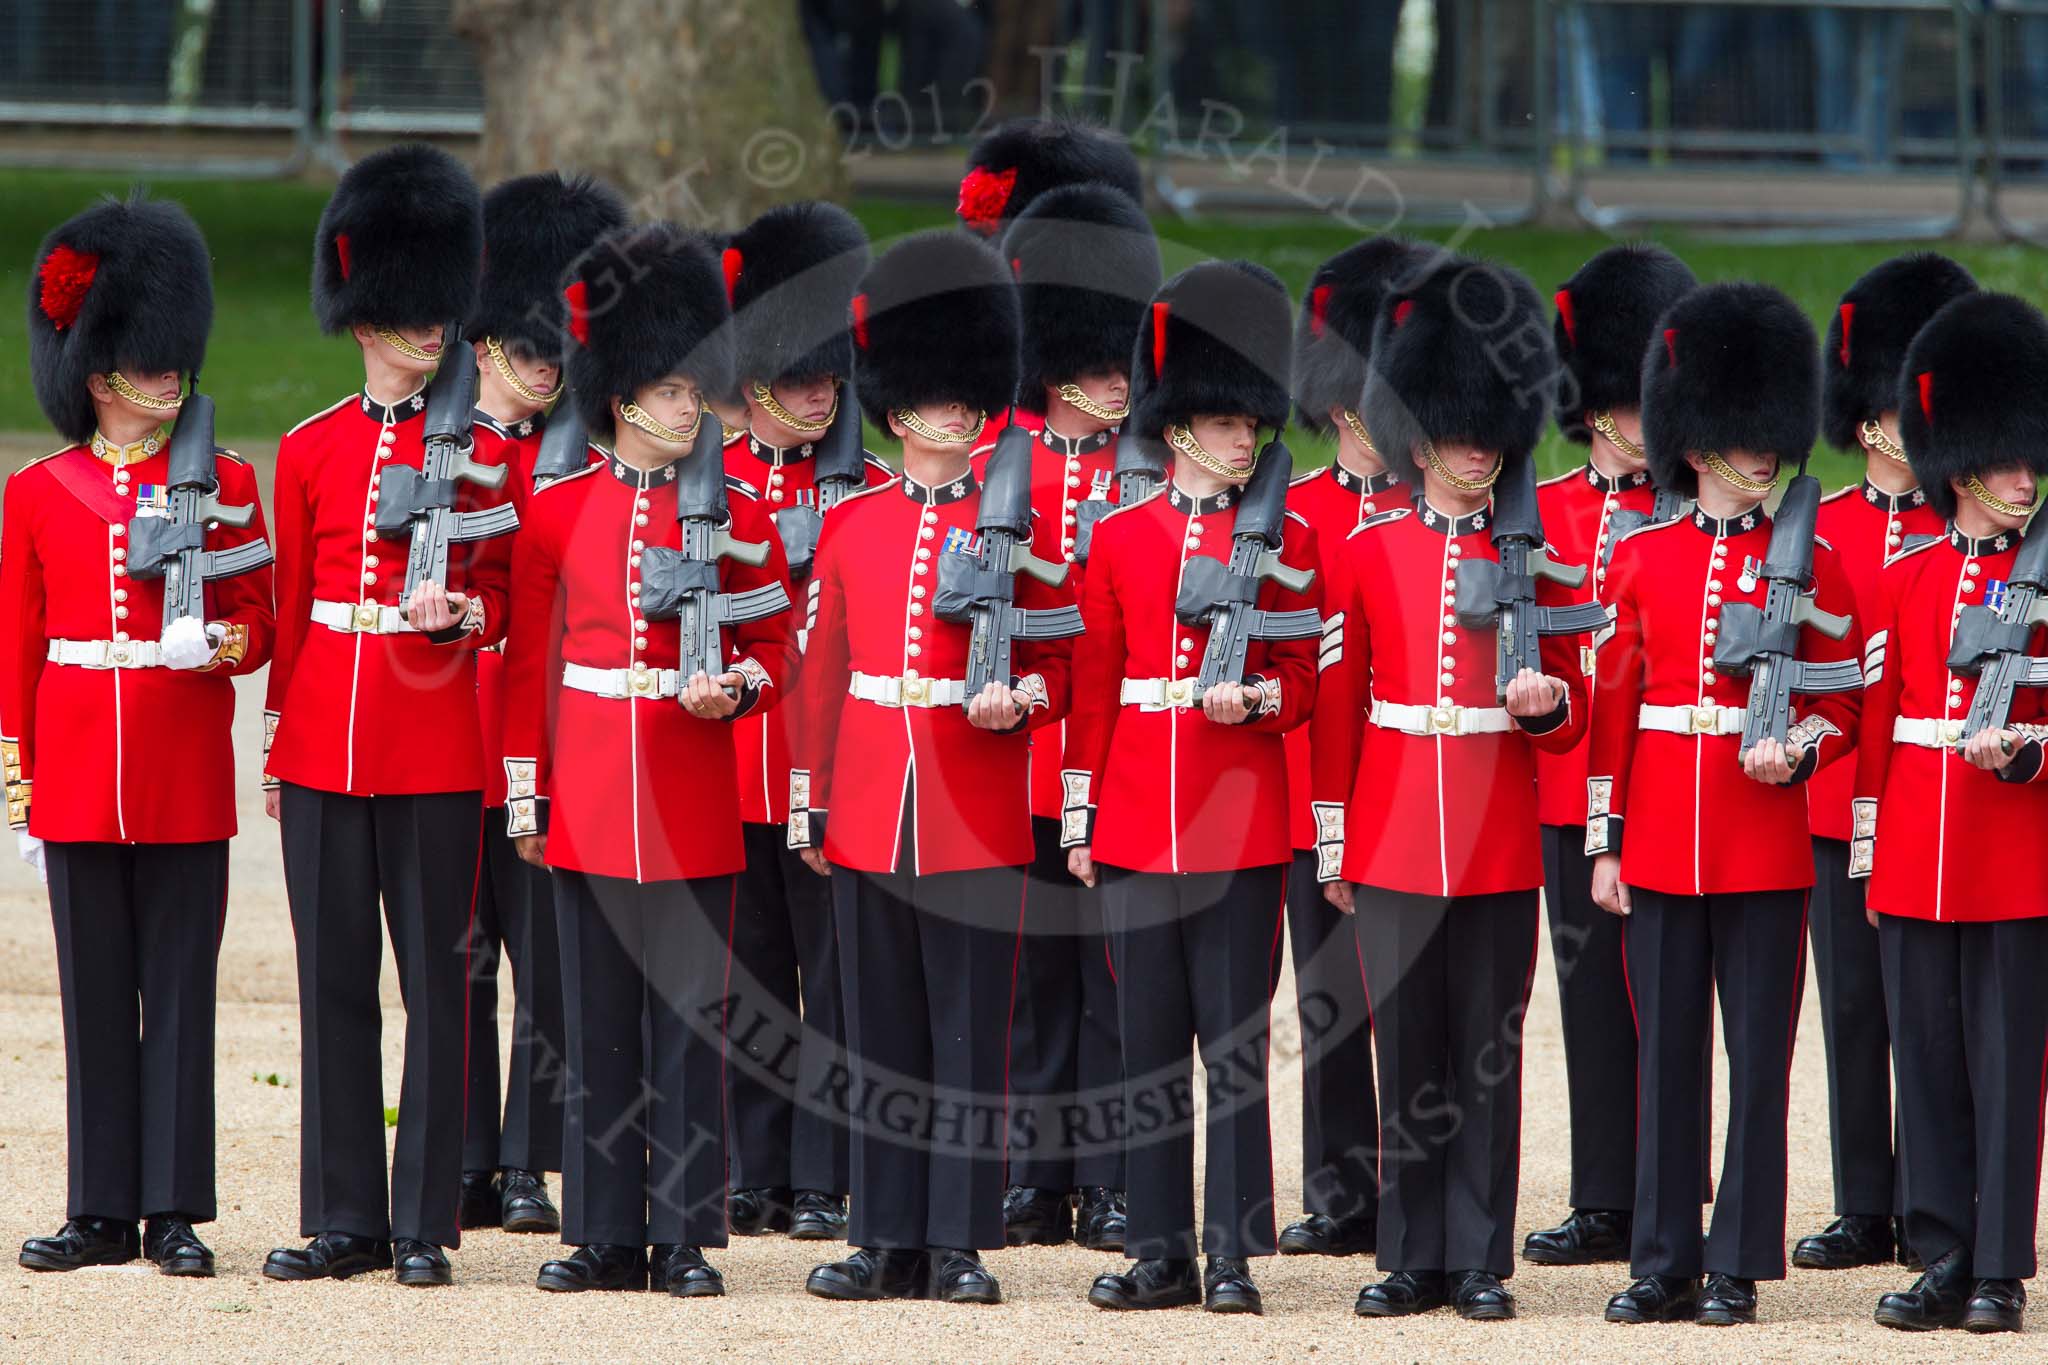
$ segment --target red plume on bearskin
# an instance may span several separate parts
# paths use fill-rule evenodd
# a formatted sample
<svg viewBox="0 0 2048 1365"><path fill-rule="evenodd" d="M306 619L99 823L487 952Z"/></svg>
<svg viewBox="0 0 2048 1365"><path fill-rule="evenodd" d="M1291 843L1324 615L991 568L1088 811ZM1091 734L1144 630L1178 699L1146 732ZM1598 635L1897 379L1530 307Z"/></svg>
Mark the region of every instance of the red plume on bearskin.
<svg viewBox="0 0 2048 1365"><path fill-rule="evenodd" d="M984 235L993 235L1002 224L1005 208L1014 190L1017 174L1015 166L998 174L981 167L974 167L961 180L955 213L966 226Z"/></svg>
<svg viewBox="0 0 2048 1365"><path fill-rule="evenodd" d="M78 251L59 243L46 257L38 272L40 284L39 305L55 330L65 330L77 319L98 268L99 258L95 255Z"/></svg>

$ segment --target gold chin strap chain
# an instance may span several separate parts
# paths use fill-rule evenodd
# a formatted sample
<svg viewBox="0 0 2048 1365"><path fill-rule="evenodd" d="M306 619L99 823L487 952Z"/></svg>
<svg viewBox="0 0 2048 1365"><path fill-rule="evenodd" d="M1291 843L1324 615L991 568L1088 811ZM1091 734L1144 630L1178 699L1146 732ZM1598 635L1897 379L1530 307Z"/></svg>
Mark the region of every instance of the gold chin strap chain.
<svg viewBox="0 0 2048 1365"><path fill-rule="evenodd" d="M105 376L107 384L117 395L138 406L155 411L175 411L182 407L184 401L183 386L181 382L179 397L168 400L144 393L135 387L119 371L110 371Z"/></svg>
<svg viewBox="0 0 2048 1365"><path fill-rule="evenodd" d="M2003 515L2024 518L2031 516L2033 511L2031 506L2012 503L1999 498L1988 490L1977 476L1971 475L1965 486L1967 491L1984 506Z"/></svg>
<svg viewBox="0 0 2048 1365"><path fill-rule="evenodd" d="M501 377L521 399L544 408L552 401L552 395L542 393L530 387L518 375L498 339L494 337L486 337L485 342L487 353Z"/></svg>
<svg viewBox="0 0 2048 1365"><path fill-rule="evenodd" d="M757 382L752 385L752 397L772 419L798 433L813 434L825 430L837 416L839 400L839 382L834 380L834 401L831 409L823 419L812 421L801 418L780 404L767 384Z"/></svg>
<svg viewBox="0 0 2048 1365"><path fill-rule="evenodd" d="M1647 461L1647 453L1643 447L1623 434L1609 412L1600 411L1587 414L1588 424L1625 456L1633 460Z"/></svg>
<svg viewBox="0 0 2048 1365"><path fill-rule="evenodd" d="M1716 452L1702 450L1699 457L1711 472L1741 492L1760 496L1769 494L1775 486L1775 477L1769 480L1761 481L1751 479L1737 471Z"/></svg>
<svg viewBox="0 0 2048 1365"><path fill-rule="evenodd" d="M375 336L408 358L419 361L432 362L438 359L438 355L430 353L411 343L405 338L389 328L378 328L375 332Z"/></svg>
<svg viewBox="0 0 2048 1365"><path fill-rule="evenodd" d="M1359 414L1355 411L1347 408L1342 411L1343 419L1350 431L1365 450L1378 458L1379 454Z"/></svg>
<svg viewBox="0 0 2048 1365"><path fill-rule="evenodd" d="M1493 465L1485 475L1478 479L1468 479L1453 472L1441 459L1432 443L1426 440L1423 443L1423 454L1430 468L1449 485L1461 491L1474 492L1483 491L1492 487L1501 474L1504 462L1503 457L1496 455Z"/></svg>
<svg viewBox="0 0 2048 1365"><path fill-rule="evenodd" d="M905 428L927 441L948 445L970 444L978 440L986 425L987 419L986 413L979 413L970 430L956 433L946 431L932 425L923 419L912 409L897 409L893 415Z"/></svg>
<svg viewBox="0 0 2048 1365"><path fill-rule="evenodd" d="M700 406L690 428L686 430L679 430L668 427L647 413L635 403L628 402L621 405L620 412L621 418L659 441L679 445L688 444L694 441L700 428L704 409Z"/></svg>
<svg viewBox="0 0 2048 1365"><path fill-rule="evenodd" d="M1862 422L1858 434L1860 442L1868 448L1874 450L1899 463L1909 463L1907 454L1901 445L1890 438L1884 431L1878 421L1873 419Z"/></svg>
<svg viewBox="0 0 2048 1365"><path fill-rule="evenodd" d="M1085 414L1098 420L1110 422L1120 422L1129 416L1130 409L1127 401L1122 408L1110 408L1093 400L1076 384L1070 382L1061 384L1056 391L1061 399Z"/></svg>
<svg viewBox="0 0 2048 1365"><path fill-rule="evenodd" d="M1170 446L1210 473L1234 483L1242 483L1248 480L1252 472L1251 466L1241 470L1208 452L1198 441L1189 428L1170 424L1166 429L1166 437Z"/></svg>

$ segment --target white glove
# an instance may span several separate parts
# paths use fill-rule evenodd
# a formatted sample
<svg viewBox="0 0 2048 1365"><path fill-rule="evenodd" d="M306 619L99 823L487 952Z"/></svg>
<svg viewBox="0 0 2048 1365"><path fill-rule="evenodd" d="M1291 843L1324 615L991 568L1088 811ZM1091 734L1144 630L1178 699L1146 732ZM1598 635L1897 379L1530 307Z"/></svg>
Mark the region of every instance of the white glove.
<svg viewBox="0 0 2048 1365"><path fill-rule="evenodd" d="M165 629L161 642L162 660L165 666L173 669L188 670L202 667L212 661L221 640L225 638L226 628L218 623L204 624L192 617L181 617Z"/></svg>
<svg viewBox="0 0 2048 1365"><path fill-rule="evenodd" d="M44 841L24 830L17 831L18 852L21 859L35 870L40 880L47 883L47 874L44 851Z"/></svg>

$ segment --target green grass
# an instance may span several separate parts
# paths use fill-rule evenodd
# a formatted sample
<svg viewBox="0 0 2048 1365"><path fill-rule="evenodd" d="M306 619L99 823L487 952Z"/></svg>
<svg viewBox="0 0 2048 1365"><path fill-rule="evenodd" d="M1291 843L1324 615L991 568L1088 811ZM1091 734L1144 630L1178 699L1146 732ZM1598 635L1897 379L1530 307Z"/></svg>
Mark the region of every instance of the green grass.
<svg viewBox="0 0 2048 1365"><path fill-rule="evenodd" d="M353 345L319 334L308 303L311 238L329 187L319 183L225 181L164 177L153 183L156 193L184 201L208 236L215 257L217 314L204 385L217 399L224 440L268 443L301 418L343 396L361 380ZM1897 244L1762 246L1654 233L1686 258L1703 280L1753 278L1783 287L1823 326L1840 292L1868 267L1903 248ZM1180 222L1163 218L1158 224L1169 271L1206 256L1245 256L1266 264L1298 291L1318 262L1357 239L1352 231L1327 219ZM124 191L131 178L99 174L0 170L0 293L25 301L30 263L44 232L103 193ZM1512 264L1527 273L1546 294L1609 240L1597 234L1507 228L1477 233L1461 243L1464 249ZM31 392L25 360L24 310L18 305L0 313L0 432L36 432L46 428ZM1958 246L1952 250L1988 287L2041 297L2046 256L2013 246ZM853 206L878 244L906 232L952 222L946 204L863 201ZM1855 466L1846 458L1824 450L1815 456L1815 470L1831 485L1855 478ZM1554 434L1539 454L1546 473L1567 467L1577 456ZM1326 447L1301 435L1296 459L1307 464L1328 458Z"/></svg>

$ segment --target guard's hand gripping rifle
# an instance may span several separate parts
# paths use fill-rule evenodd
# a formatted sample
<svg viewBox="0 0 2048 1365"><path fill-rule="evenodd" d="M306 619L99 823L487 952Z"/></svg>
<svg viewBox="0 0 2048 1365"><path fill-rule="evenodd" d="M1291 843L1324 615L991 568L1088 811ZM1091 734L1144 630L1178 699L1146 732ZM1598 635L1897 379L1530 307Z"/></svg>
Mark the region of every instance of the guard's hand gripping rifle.
<svg viewBox="0 0 2048 1365"><path fill-rule="evenodd" d="M450 324L444 335L440 366L427 393L422 468L392 463L383 468L373 525L378 534L390 537L411 529L405 588L407 600L422 582L447 583L450 543L476 541L511 533L520 525L516 509L510 502L461 514L454 511L458 483L468 482L489 490L502 487L510 471L505 465L480 465L471 460L475 415L476 367L458 324Z"/></svg>
<svg viewBox="0 0 2048 1365"><path fill-rule="evenodd" d="M229 506L219 503L215 461L213 400L195 391L187 397L171 438L168 460L169 515L132 519L127 572L136 579L163 578L163 626L188 617L205 624L204 586L207 581L251 571L273 562L272 548L260 538L211 553L203 548L209 522L240 528L252 524L254 505Z"/></svg>
<svg viewBox="0 0 2048 1365"><path fill-rule="evenodd" d="M1854 692L1864 685L1857 660L1810 662L1797 659L1800 628L1810 626L1832 639L1843 639L1851 622L1816 607L1810 589L1820 484L1812 475L1799 474L1790 481L1776 511L1764 564L1746 561L1742 574L1768 582L1765 607L1742 603L1724 604L1713 656L1714 668L1726 676L1751 678L1740 748L1745 754L1764 738L1785 741L1790 723L1791 695Z"/></svg>
<svg viewBox="0 0 2048 1365"><path fill-rule="evenodd" d="M1563 606L1537 606L1534 585L1539 577L1576 589L1586 580L1585 566L1558 564L1549 558L1540 518L1533 460L1523 459L1518 470L1496 486L1493 497L1491 538L1499 560L1466 559L1457 566L1454 613L1467 629L1495 629L1497 697L1505 701L1509 685L1525 667L1541 672L1540 636L1596 632L1607 624L1606 610L1597 600Z"/></svg>
<svg viewBox="0 0 2048 1365"><path fill-rule="evenodd" d="M790 566L792 578L800 580L809 577L825 513L850 493L863 486L865 457L860 406L852 398L851 379L842 388L835 416L812 448L815 462L816 504L785 506L773 516Z"/></svg>
<svg viewBox="0 0 2048 1365"><path fill-rule="evenodd" d="M1184 564L1175 610L1177 618L1186 625L1207 625L1209 633L1196 685L1198 695L1223 682L1243 683L1250 640L1313 639L1321 634L1321 617L1314 609L1267 611L1254 607L1261 585L1269 579L1291 592L1302 592L1314 581L1315 571L1285 565L1280 559L1285 520L1285 500L1292 473L1291 453L1278 438L1265 445L1239 499L1228 563L1192 555Z"/></svg>
<svg viewBox="0 0 2048 1365"><path fill-rule="evenodd" d="M1096 522L1111 511L1134 505L1155 493L1164 481L1161 468L1134 434L1124 433L1118 437L1112 472L1118 489L1114 504L1098 498L1081 499L1075 508L1076 522L1074 555L1077 562L1086 563L1092 543L1092 533Z"/></svg>
<svg viewBox="0 0 2048 1365"><path fill-rule="evenodd" d="M992 682L1011 686L1013 641L1067 638L1081 634L1084 628L1078 607L1072 604L1052 609L1027 610L1014 606L1016 575L1023 572L1050 586L1058 587L1068 578L1068 565L1045 562L1031 552L1032 518L1030 503L1031 433L1011 426L1000 435L986 466L976 526L978 553L944 552L938 556L938 583L932 610L938 619L971 624L963 710Z"/></svg>
<svg viewBox="0 0 2048 1365"><path fill-rule="evenodd" d="M705 409L692 452L678 463L676 517L681 530L681 550L650 546L641 554L641 613L648 620L677 620L681 634L677 678L681 685L701 670L714 678L726 671L720 633L723 626L762 619L788 609L791 601L779 580L734 595L720 591L719 560L729 558L754 568L766 563L770 555L769 543L736 541L731 534L722 457L723 431L716 416Z"/></svg>
<svg viewBox="0 0 2048 1365"><path fill-rule="evenodd" d="M2048 687L2048 659L2027 654L2027 644L2035 627L2048 623L2048 602L2043 599L2043 588L2048 585L2048 526L2024 540L2012 566L2001 605L1996 610L1979 602L1964 606L1954 628L1947 667L1955 673L1976 676L1979 682L1957 747L1985 730L1995 731L2007 728L2016 687Z"/></svg>

